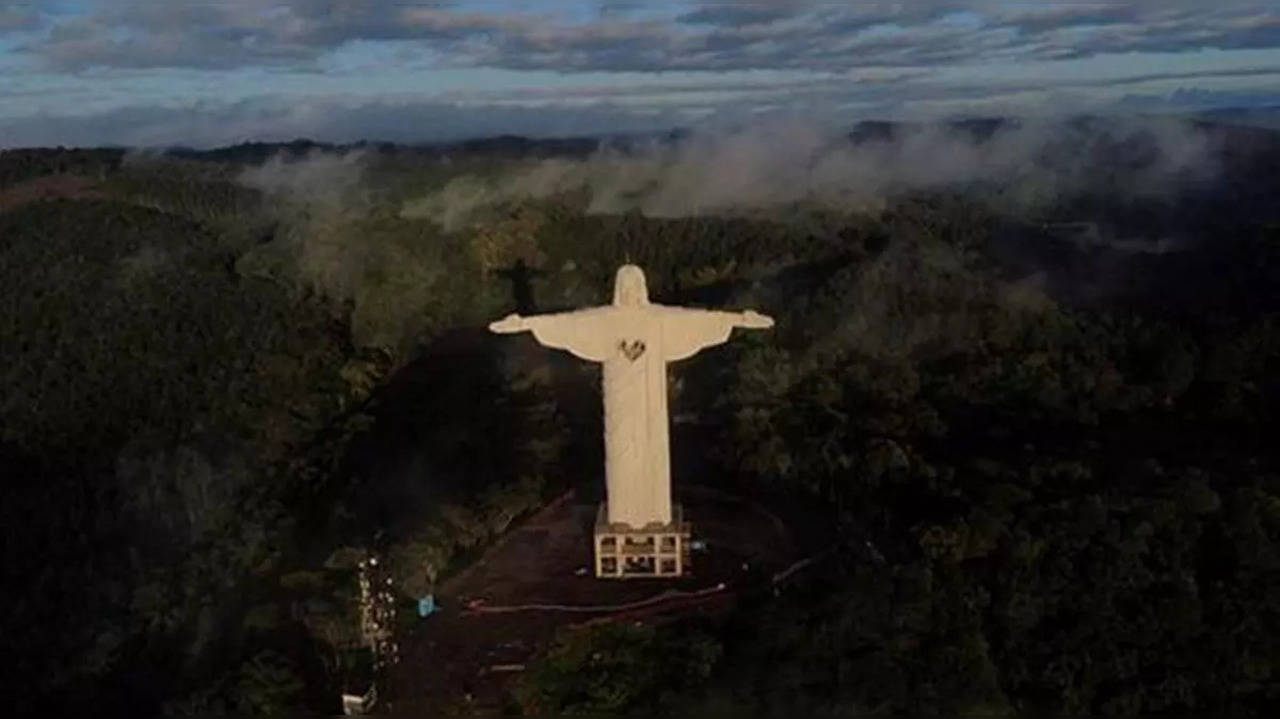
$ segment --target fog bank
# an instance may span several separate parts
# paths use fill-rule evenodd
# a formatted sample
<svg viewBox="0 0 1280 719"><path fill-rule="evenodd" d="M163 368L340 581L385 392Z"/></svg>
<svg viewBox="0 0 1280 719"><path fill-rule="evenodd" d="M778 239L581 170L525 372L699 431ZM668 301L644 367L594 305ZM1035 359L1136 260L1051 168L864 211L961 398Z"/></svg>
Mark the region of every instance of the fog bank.
<svg viewBox="0 0 1280 719"><path fill-rule="evenodd" d="M1123 191L1140 197L1169 193L1182 182L1210 177L1216 172L1210 137L1189 123L1173 119L1152 118L1097 121L1033 121L1003 124L989 134L974 126L940 125L898 126L880 136L851 141L847 133L796 121L771 123L720 132L699 131L682 140L622 149L605 145L588 159L551 159L523 164L496 177L460 176L432 194L405 202L401 215L411 218L430 218L450 230L458 228L482 211L505 203L585 192L588 213L640 212L651 217L677 217L768 210L800 204L873 211L894 194L916 190L955 188L976 189L1012 211L1033 210L1122 172Z"/></svg>

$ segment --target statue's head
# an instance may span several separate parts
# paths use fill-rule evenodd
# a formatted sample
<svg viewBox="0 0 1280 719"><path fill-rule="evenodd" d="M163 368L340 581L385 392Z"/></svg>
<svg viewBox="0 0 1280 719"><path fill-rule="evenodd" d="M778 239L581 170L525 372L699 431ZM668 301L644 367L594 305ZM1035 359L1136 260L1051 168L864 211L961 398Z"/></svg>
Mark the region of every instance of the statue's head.
<svg viewBox="0 0 1280 719"><path fill-rule="evenodd" d="M616 274L613 304L617 306L640 306L647 305L649 301L644 273L637 265L628 264L620 267Z"/></svg>

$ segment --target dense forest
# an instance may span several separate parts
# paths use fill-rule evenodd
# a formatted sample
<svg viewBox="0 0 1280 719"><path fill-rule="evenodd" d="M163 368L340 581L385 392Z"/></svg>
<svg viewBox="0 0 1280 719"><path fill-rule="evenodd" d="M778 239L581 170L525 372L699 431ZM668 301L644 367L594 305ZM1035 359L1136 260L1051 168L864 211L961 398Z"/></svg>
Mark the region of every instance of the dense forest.
<svg viewBox="0 0 1280 719"><path fill-rule="evenodd" d="M656 301L761 309L778 323L674 369L673 407L692 418L676 431L706 446L707 480L741 495L793 495L820 505L838 534L835 552L782 593L746 597L730 615L651 628L617 624L565 637L523 675L512 711L531 713L1237 713L1262 715L1280 699L1280 205L1276 206L1280 134L1204 125L1217 169L1211 179L1183 172L1154 193L1133 192L1156 160L1139 143L1084 122L1092 153L1084 181L1029 204L1009 201L1009 185L900 183L868 202L798 201L681 214L599 209L588 186L512 194L505 178L593 158L585 140L540 144L513 137L446 148L246 146L215 151L23 150L0 153L0 439L8 664L5 691L17 711L165 714L338 712L334 699L367 667L356 636L354 561L371 549L389 557L406 617L414 600L601 459L594 374L510 350L485 335L484 324L507 313L566 309L604 301L619 263L641 264ZM847 142L893 142L894 127L864 125ZM958 127L966 142L984 143L1000 124Z"/></svg>

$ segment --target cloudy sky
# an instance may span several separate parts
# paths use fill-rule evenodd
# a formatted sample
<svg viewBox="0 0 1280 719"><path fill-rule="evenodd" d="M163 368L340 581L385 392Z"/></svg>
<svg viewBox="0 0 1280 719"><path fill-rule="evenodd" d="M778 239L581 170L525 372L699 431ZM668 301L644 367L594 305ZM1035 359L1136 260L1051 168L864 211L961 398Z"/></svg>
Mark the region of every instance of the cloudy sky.
<svg viewBox="0 0 1280 719"><path fill-rule="evenodd" d="M799 0L715 1L692 0L511 2L496 0L443 3L384 0L0 0L0 147L35 145L218 145L250 140L444 140L506 132L540 136L645 130L791 115L839 124L864 119L918 119L1002 113L1039 116L1068 112L1139 113L1280 104L1280 3L1191 0L1116 2L978 1L823 2Z"/></svg>

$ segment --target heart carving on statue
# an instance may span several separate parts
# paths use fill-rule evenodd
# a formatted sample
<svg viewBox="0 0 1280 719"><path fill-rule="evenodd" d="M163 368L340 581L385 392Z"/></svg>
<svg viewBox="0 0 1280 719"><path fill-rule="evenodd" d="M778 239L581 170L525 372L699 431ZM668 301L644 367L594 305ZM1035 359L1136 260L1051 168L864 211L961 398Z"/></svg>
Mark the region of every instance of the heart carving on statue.
<svg viewBox="0 0 1280 719"><path fill-rule="evenodd" d="M646 347L644 342L640 340L634 340L629 343L624 340L619 343L619 349L626 358L633 362L639 358L645 351Z"/></svg>

